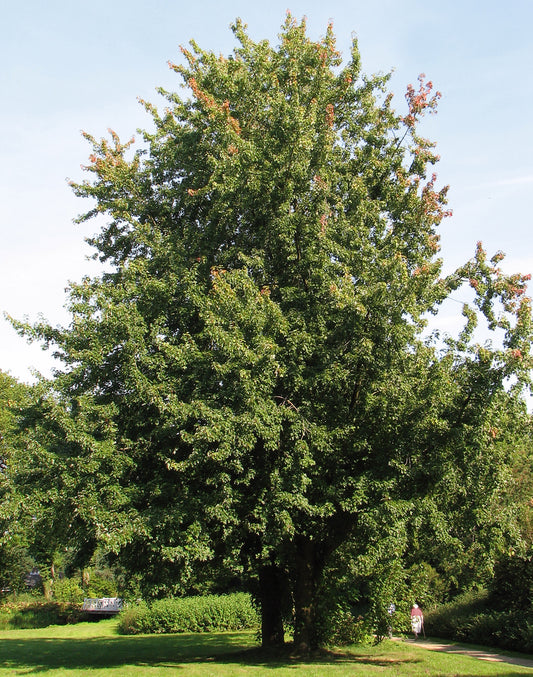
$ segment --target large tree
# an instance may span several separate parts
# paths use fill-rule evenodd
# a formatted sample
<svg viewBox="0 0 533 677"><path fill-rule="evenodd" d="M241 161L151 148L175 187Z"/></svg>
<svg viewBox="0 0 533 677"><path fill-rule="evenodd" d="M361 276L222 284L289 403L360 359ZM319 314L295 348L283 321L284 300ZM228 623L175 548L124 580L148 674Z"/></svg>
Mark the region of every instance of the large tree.
<svg viewBox="0 0 533 677"><path fill-rule="evenodd" d="M264 644L283 642L284 601L289 595L295 608L295 644L304 651L317 643L315 616L322 574L335 549L352 538L375 539L377 529L396 525L399 534L424 500L438 513L439 496L447 495L447 509L462 496L480 506L498 487L492 450L491 404L512 376L517 398L530 370L531 310L522 276L505 277L479 245L475 257L452 276L441 278L438 227L446 215L446 187L438 189L432 167L438 160L432 145L416 131L423 115L434 110L439 95L422 76L417 87L408 86L406 111L395 112L385 76L364 77L355 41L348 63L342 64L331 26L319 43L307 38L305 25L288 16L277 47L251 40L240 20L232 27L240 45L228 59L191 45L180 65L171 65L186 87L186 97L163 91L169 105L163 112L143 101L155 124L136 151L112 132L110 140L85 135L93 146L86 182L72 184L76 194L94 201L82 220L103 215L106 221L91 242L109 272L70 287L71 326L61 329L42 324L19 329L54 346L65 367L53 380L54 396L42 400L36 436L27 443L42 448L41 468L55 464L53 496L61 497L65 537L105 543L131 568L143 569L145 582L168 590L172 580L185 580L207 561L238 573L254 583L262 608ZM425 317L467 280L476 295L461 336L446 341L423 339ZM472 337L478 313L502 334L499 348L477 347ZM481 481L476 496L465 495L462 486L474 487L473 476Z"/></svg>

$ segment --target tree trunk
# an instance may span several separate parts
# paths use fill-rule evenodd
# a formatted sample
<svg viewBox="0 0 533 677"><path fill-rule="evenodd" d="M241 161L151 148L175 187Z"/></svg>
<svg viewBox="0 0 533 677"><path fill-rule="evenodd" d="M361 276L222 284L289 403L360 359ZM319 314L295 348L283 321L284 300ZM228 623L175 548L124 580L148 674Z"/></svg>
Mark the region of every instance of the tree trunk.
<svg viewBox="0 0 533 677"><path fill-rule="evenodd" d="M261 629L262 647L280 646L284 644L283 610L283 603L286 590L284 572L274 564L263 566L259 573L259 592L261 608Z"/></svg>
<svg viewBox="0 0 533 677"><path fill-rule="evenodd" d="M317 558L316 547L312 540L306 537L299 537L296 542L295 572L294 591L295 619L294 644L297 652L301 654L307 654L318 646L318 640L315 622L316 618L316 596L318 579L321 571Z"/></svg>

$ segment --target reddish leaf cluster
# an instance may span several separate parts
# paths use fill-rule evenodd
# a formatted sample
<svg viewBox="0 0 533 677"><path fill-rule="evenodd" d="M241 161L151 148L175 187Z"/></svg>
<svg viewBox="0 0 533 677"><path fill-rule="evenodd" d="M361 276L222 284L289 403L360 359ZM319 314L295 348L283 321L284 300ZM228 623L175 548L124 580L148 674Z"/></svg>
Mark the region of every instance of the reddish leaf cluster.
<svg viewBox="0 0 533 677"><path fill-rule="evenodd" d="M326 124L330 129L333 125L334 121L334 108L332 104L327 104L326 109Z"/></svg>
<svg viewBox="0 0 533 677"><path fill-rule="evenodd" d="M417 118L421 116L427 109L431 110L435 109L439 98L441 98L441 93L437 91L431 98L430 95L434 84L430 81L424 84L425 74L421 73L418 78L419 82L419 89L417 93L411 83L407 88L406 99L409 106L409 114L402 119L409 127L413 128Z"/></svg>
<svg viewBox="0 0 533 677"><path fill-rule="evenodd" d="M227 121L237 135L239 135L241 131L239 121L230 115L230 105L228 100L225 100L222 105L217 104L217 103L213 97L205 93L199 86L195 78L191 77L188 81L188 84L197 100L200 101L211 114L221 113L225 116Z"/></svg>
<svg viewBox="0 0 533 677"><path fill-rule="evenodd" d="M426 215L431 216L437 224L444 218L451 216L452 211L443 208L446 200L446 195L448 191L448 185L439 191L435 191L434 187L437 177L435 173L433 173L431 178L422 190L422 205L423 211Z"/></svg>

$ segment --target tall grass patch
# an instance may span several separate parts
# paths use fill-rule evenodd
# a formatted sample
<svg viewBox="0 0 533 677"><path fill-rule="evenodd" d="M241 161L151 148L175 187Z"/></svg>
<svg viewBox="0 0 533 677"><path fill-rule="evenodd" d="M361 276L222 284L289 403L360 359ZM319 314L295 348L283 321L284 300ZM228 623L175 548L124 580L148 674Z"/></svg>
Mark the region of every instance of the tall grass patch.
<svg viewBox="0 0 533 677"><path fill-rule="evenodd" d="M211 595L157 600L150 604L140 603L127 609L119 615L118 632L124 634L153 634L198 632L233 631L258 627L259 617L249 595L245 593L235 593L228 595Z"/></svg>

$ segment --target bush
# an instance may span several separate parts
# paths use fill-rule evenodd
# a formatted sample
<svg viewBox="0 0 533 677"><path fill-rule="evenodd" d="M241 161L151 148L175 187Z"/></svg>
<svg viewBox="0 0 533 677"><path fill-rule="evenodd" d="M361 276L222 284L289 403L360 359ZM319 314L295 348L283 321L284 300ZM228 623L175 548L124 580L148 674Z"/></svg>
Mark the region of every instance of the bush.
<svg viewBox="0 0 533 677"><path fill-rule="evenodd" d="M82 603L84 598L84 593L78 582L74 579L63 578L61 579L54 580L51 591L54 600L59 602Z"/></svg>
<svg viewBox="0 0 533 677"><path fill-rule="evenodd" d="M431 635L448 639L530 653L533 649L533 610L501 611L491 609L489 605L491 600L490 596L485 592L471 593L458 598L454 601L441 607L434 612L429 613L425 618L426 632Z"/></svg>
<svg viewBox="0 0 533 677"><path fill-rule="evenodd" d="M28 601L7 602L0 607L0 629L6 630L15 629L31 629L47 627L51 625L63 625L69 623L75 623L88 620L88 615L80 609L79 605L61 602L37 601Z"/></svg>
<svg viewBox="0 0 533 677"><path fill-rule="evenodd" d="M344 646L352 644L369 644L374 640L373 629L370 621L361 615L355 616L351 610L345 608L339 604L336 609L329 612L325 620L321 624L320 631L320 643L332 646Z"/></svg>
<svg viewBox="0 0 533 677"><path fill-rule="evenodd" d="M150 627L150 607L144 602L139 600L135 605L126 607L119 615L118 632L124 635L130 635L143 633L148 634L151 632Z"/></svg>
<svg viewBox="0 0 533 677"><path fill-rule="evenodd" d="M526 614L522 612L494 612L476 615L469 618L457 627L457 639L468 642L500 647L506 649L525 652L529 653L533 651L533 613Z"/></svg>
<svg viewBox="0 0 533 677"><path fill-rule="evenodd" d="M218 596L213 595L159 600L149 605L141 603L120 613L118 630L122 634L133 634L199 632L234 630L257 627L258 623L257 611L252 604L250 596L244 593Z"/></svg>
<svg viewBox="0 0 533 677"><path fill-rule="evenodd" d="M458 639L458 628L464 626L473 616L490 613L489 598L487 591L469 591L450 602L439 606L436 610L427 612L425 614L424 622L426 633L434 636L451 639Z"/></svg>

